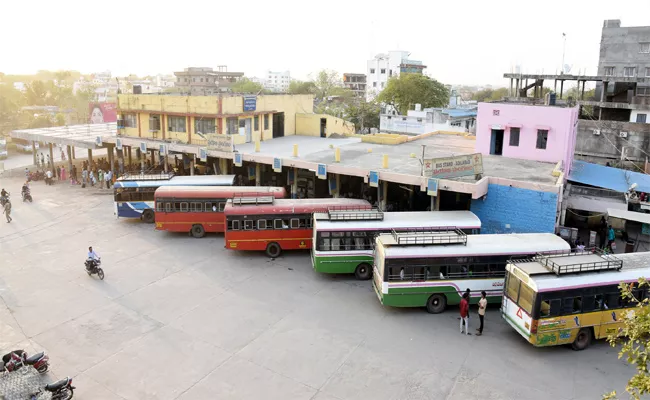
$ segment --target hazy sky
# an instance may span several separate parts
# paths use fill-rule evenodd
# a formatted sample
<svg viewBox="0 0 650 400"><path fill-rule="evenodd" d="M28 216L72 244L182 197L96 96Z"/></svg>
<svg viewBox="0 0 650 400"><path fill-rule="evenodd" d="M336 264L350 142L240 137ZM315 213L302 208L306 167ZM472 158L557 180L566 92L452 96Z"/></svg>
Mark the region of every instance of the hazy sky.
<svg viewBox="0 0 650 400"><path fill-rule="evenodd" d="M424 1L414 0L405 2L353 0L301 1L284 0L212 1L187 0L178 2L143 0L77 1L69 0L51 1L5 0L2 4L3 21L0 27L0 71L7 73L32 73L40 69L72 69L87 73L110 70L116 75L169 73L191 66L208 66L227 65L230 71L244 71L247 76L262 76L266 69L291 71L292 77L302 79L324 67L342 72L365 72L367 60L377 53L397 49L410 51L413 59L422 60L427 66L428 74L445 83L490 84L506 85L502 75L519 63L523 72L554 72L559 69L562 58L562 32L567 33L566 63L572 66L572 73L586 68L587 75L596 73L602 24L604 19L621 19L623 26L650 25L650 0L627 0L623 8L610 1L593 0L589 1L571 0L522 1L508 0Z"/></svg>

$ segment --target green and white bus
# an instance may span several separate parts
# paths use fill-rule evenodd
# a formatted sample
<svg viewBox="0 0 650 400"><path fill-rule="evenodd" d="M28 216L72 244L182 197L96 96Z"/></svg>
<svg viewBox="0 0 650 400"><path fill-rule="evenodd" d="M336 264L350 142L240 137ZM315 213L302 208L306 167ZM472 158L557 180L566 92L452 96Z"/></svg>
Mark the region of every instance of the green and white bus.
<svg viewBox="0 0 650 400"><path fill-rule="evenodd" d="M479 234L481 227L481 221L475 214L469 211L398 212L384 212L377 210L355 211L339 211L333 210L327 213L314 214L314 220L312 256L312 266L316 272L335 274L355 274L357 279L366 280L372 278L373 251L375 237L379 234L384 233L420 230L429 230L457 228L468 234Z"/></svg>
<svg viewBox="0 0 650 400"><path fill-rule="evenodd" d="M373 286L380 301L384 306L403 307L425 307L429 313L439 313L445 310L446 306L459 304L463 292L469 287L472 299L475 304L480 297L480 291L486 291L488 302L500 303L502 297L506 264L511 257L524 258L542 254L564 253L571 250L569 244L558 236L548 233L467 235L457 230L422 233L401 233L381 234L376 238L375 255L373 274Z"/></svg>

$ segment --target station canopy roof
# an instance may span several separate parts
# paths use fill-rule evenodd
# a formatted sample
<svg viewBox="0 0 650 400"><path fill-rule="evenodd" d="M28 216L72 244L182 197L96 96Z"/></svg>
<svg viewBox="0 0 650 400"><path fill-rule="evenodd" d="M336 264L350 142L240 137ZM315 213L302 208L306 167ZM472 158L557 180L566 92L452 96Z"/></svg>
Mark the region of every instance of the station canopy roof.
<svg viewBox="0 0 650 400"><path fill-rule="evenodd" d="M101 148L97 139L99 136L102 140L115 138L117 133L117 123L105 123L103 124L86 124L44 128L40 128L19 130L15 130L10 133L10 137L27 140L64 145L69 145L77 147L92 149ZM114 142L114 140L109 141Z"/></svg>
<svg viewBox="0 0 650 400"><path fill-rule="evenodd" d="M650 192L650 175L638 172L621 169L590 163L584 161L574 160L568 179L569 181L583 184L612 190L624 193L628 191L632 184L637 183L636 192Z"/></svg>

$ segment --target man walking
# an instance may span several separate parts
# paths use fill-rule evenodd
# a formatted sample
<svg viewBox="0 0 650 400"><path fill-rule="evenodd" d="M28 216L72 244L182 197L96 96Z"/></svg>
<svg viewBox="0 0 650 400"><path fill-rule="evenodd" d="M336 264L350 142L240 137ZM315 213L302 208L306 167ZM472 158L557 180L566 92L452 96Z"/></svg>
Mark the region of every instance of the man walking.
<svg viewBox="0 0 650 400"><path fill-rule="evenodd" d="M469 329L469 317L468 319L469 312L469 308L468 297L466 293L464 293L460 302L460 333L463 334L463 325L465 328L465 333L470 336Z"/></svg>
<svg viewBox="0 0 650 400"><path fill-rule="evenodd" d="M487 305L486 293L485 291L481 291L481 298L478 303L478 307L479 307L478 311L480 324L479 329L478 327L476 336L481 336L482 334L483 329L484 325L484 318Z"/></svg>
<svg viewBox="0 0 650 400"><path fill-rule="evenodd" d="M12 220L11 215L10 217L11 209L11 202L8 200L7 200L4 205L4 210L3 212L6 216L7 223L10 223Z"/></svg>

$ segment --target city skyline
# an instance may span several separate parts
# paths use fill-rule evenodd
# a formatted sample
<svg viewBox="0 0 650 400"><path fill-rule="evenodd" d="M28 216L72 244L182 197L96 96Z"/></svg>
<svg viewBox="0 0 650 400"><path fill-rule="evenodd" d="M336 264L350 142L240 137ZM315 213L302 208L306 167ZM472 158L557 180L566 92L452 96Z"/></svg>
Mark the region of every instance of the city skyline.
<svg viewBox="0 0 650 400"><path fill-rule="evenodd" d="M412 58L423 61L427 66L426 73L444 83L483 85L505 85L502 75L520 65L522 72L557 73L562 62L563 33L566 33L566 64L571 65L571 73L596 74L602 24L605 19L620 19L622 26L650 25L650 21L636 14L648 3L637 0L623 10L613 12L601 1L592 2L588 16L580 16L584 6L553 0L546 2L543 9L520 13L520 3L504 0L493 3L469 1L461 9L450 4L435 5L421 1L412 2L399 18L390 8L381 6L370 8L364 3L359 4L334 0L316 16L290 12L282 14L282 10L301 10L300 2L281 0L271 4L258 1L249 2L247 9L254 10L243 19L219 17L237 15L242 12L236 5L194 1L186 5L189 11L200 8L201 12L183 19L166 8L160 9L150 0L136 2L114 1L110 7L90 6L75 0L64 1L67 7L44 2L38 5L40 13L33 13L34 5L17 2L8 3L8 15L30 15L30 24L39 28L26 31L24 18L9 18L0 28L0 35L15 39L3 42L5 53L12 56L0 58L0 71L9 74L27 74L42 70L76 70L85 74L108 70L115 76L168 74L192 66L215 67L226 64L229 71L242 71L249 77L263 77L266 70L290 70L292 78L304 80L320 69L357 73L365 73L366 62L377 54L399 49L409 51ZM54 35L53 44L41 43L47 31ZM277 15L292 19L290 23L277 23ZM94 32L101 26L107 27L106 32ZM90 11L92 18L80 13Z"/></svg>

